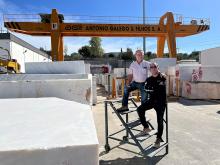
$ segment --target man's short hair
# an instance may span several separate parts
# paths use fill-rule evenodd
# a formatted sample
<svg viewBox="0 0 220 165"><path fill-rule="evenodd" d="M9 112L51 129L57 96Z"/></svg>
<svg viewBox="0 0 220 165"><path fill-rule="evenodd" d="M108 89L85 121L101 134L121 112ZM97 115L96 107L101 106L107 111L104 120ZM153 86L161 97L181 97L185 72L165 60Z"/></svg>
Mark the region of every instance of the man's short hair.
<svg viewBox="0 0 220 165"><path fill-rule="evenodd" d="M138 52L142 52L141 53L143 56L144 54L143 50L139 49L137 51L136 49L135 56Z"/></svg>

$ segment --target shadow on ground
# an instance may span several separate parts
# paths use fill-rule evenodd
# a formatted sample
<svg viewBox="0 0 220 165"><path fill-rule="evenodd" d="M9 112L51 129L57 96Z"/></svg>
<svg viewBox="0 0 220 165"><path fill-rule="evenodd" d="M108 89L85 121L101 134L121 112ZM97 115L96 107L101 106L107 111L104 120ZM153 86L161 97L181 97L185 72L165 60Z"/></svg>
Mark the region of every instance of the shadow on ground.
<svg viewBox="0 0 220 165"><path fill-rule="evenodd" d="M139 155L139 157L137 156L135 156L131 158L119 158L112 160L100 160L100 165L147 165L151 160L151 165L155 165L156 164L161 160L167 155L166 153L158 155L157 155L153 157L149 160L149 158L143 157L144 156L140 154L142 153L138 153L122 147L122 144L119 144L110 149L112 150L116 148L118 148L127 152L130 152L134 154ZM150 154L150 153L155 151L155 149L151 148L146 151L146 155ZM99 156L104 156L105 154L109 154L104 151L100 153ZM151 146L150 144L148 147Z"/></svg>
<svg viewBox="0 0 220 165"><path fill-rule="evenodd" d="M206 105L213 105L220 104L220 100L200 100L196 99L190 100L191 99L180 98L178 102L181 104L183 104L185 106L191 106Z"/></svg>
<svg viewBox="0 0 220 165"><path fill-rule="evenodd" d="M218 114L220 114L220 111L215 112Z"/></svg>
<svg viewBox="0 0 220 165"><path fill-rule="evenodd" d="M148 164L148 160L146 158L140 157L135 157L137 156L130 158L120 158L113 160L100 160L100 165L146 165ZM164 156L156 156L152 158L152 163L153 165L158 163Z"/></svg>
<svg viewBox="0 0 220 165"><path fill-rule="evenodd" d="M97 85L97 96L101 96L106 97L108 94L108 92L106 92L104 87L101 85Z"/></svg>

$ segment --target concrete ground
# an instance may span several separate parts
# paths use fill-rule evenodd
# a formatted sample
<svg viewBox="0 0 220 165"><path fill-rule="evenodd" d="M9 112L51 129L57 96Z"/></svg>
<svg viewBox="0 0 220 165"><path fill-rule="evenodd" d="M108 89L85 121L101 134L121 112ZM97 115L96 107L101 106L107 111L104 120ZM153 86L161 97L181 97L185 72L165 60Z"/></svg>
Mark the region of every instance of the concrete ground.
<svg viewBox="0 0 220 165"><path fill-rule="evenodd" d="M164 150L154 157L153 160L154 164L165 165L220 165L220 103L215 101L187 100L181 99L175 102L169 102L168 106L169 128L169 154L164 156ZM93 112L99 140L100 144L100 165L143 165L148 164L146 159L145 159L139 154L140 150L135 146L124 144L117 147L120 143L109 139L111 149L109 153L105 153L104 147L105 143L105 134L104 111L104 106L103 102L105 99L105 94L100 86L97 90L98 94L98 102L96 106L93 106ZM109 113L109 127L111 133L122 128L120 121L115 114ZM154 110L151 110L146 113L147 117L151 118L153 124L156 128L155 120L156 118ZM152 137L146 144L154 143L155 137ZM137 113L133 113L129 118L137 118ZM125 134L119 134L119 139ZM108 112L111 112L110 107Z"/></svg>

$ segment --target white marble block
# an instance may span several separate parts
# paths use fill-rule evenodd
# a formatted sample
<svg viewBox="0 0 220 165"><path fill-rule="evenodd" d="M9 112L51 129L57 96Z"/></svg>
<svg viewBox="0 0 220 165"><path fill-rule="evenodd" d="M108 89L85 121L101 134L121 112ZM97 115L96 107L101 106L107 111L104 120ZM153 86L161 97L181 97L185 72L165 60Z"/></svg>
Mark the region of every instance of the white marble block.
<svg viewBox="0 0 220 165"><path fill-rule="evenodd" d="M28 98L49 97L56 97L68 100L79 102L85 104L92 104L92 96L91 92L92 84L92 79L63 79L59 80L46 80L16 81L0 81L0 98Z"/></svg>
<svg viewBox="0 0 220 165"><path fill-rule="evenodd" d="M0 99L0 122L0 164L3 165L98 165L98 142L96 130L90 106L74 102L56 98L30 98L28 99Z"/></svg>
<svg viewBox="0 0 220 165"><path fill-rule="evenodd" d="M90 64L85 64L85 72L86 74L90 74L91 72L91 68L90 70L91 66Z"/></svg>
<svg viewBox="0 0 220 165"><path fill-rule="evenodd" d="M191 81L192 77L192 74L194 69L196 70L200 69L198 68L201 67L201 64L178 64L177 66L176 64L176 69L175 73L176 71L175 75L176 73L175 77L182 81L184 80Z"/></svg>
<svg viewBox="0 0 220 165"><path fill-rule="evenodd" d="M202 75L200 81L215 82L220 82L220 66L203 66L201 67L202 73Z"/></svg>
<svg viewBox="0 0 220 165"><path fill-rule="evenodd" d="M32 74L86 74L86 67L88 73L88 69L85 65L84 61L61 61L59 62L31 62L25 63L25 73Z"/></svg>
<svg viewBox="0 0 220 165"><path fill-rule="evenodd" d="M219 64L220 58L220 47L216 47L218 48L213 48L201 51L200 57L200 61L203 67L204 66L209 65L220 66L220 62Z"/></svg>
<svg viewBox="0 0 220 165"><path fill-rule="evenodd" d="M93 76L92 79L92 87L93 93L92 97L93 103L92 101L93 105L97 104L97 87L96 80L96 76Z"/></svg>
<svg viewBox="0 0 220 165"><path fill-rule="evenodd" d="M162 73L166 73L166 75L168 71L168 67L173 66L177 65L176 64L176 58L154 58L156 59L151 59L150 62L156 62L159 66L159 68Z"/></svg>
<svg viewBox="0 0 220 165"><path fill-rule="evenodd" d="M220 83L202 82L195 82L183 81L182 88L182 97L185 97L191 99L220 99Z"/></svg>
<svg viewBox="0 0 220 165"><path fill-rule="evenodd" d="M30 80L45 80L62 79L88 79L90 74L0 74L0 81L13 81Z"/></svg>
<svg viewBox="0 0 220 165"><path fill-rule="evenodd" d="M113 72L117 77L124 77L125 75L125 68L115 68L114 67ZM129 71L128 67L127 69L126 67L126 75L128 75Z"/></svg>
<svg viewBox="0 0 220 165"><path fill-rule="evenodd" d="M170 66L169 68L168 66L168 71L167 75L171 76L175 76L176 74L176 66Z"/></svg>

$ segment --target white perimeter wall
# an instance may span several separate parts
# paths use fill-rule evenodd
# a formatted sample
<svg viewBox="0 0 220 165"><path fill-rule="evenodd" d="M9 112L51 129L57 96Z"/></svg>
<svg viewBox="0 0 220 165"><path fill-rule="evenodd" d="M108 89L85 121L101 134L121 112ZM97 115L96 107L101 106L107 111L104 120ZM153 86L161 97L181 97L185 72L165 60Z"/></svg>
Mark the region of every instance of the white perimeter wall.
<svg viewBox="0 0 220 165"><path fill-rule="evenodd" d="M25 73L25 62L45 62L52 61L46 57L35 52L14 42L9 40L0 40L0 46L9 50L12 58L15 59L17 59L18 62L21 66L21 72ZM7 55L7 52L2 50L0 50L0 55L2 58L2 55Z"/></svg>
<svg viewBox="0 0 220 165"><path fill-rule="evenodd" d="M12 58L17 59L18 62L21 66L21 72L25 72L25 62L45 62L52 61L50 60L46 57L35 52L20 45L14 42L10 42L10 49Z"/></svg>

